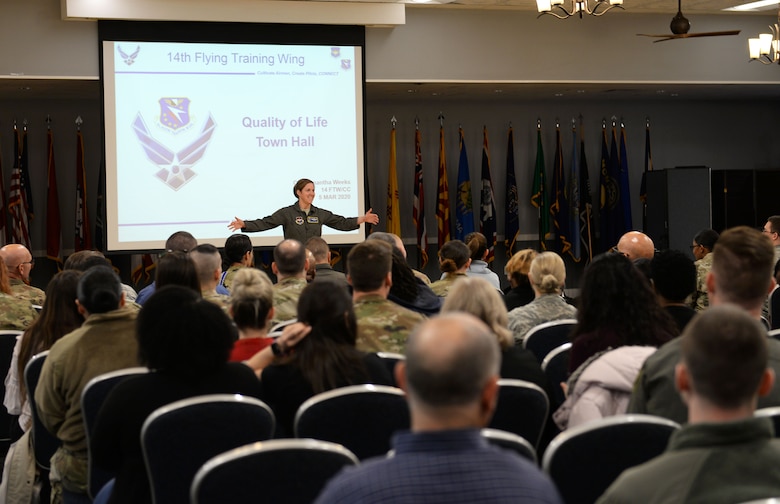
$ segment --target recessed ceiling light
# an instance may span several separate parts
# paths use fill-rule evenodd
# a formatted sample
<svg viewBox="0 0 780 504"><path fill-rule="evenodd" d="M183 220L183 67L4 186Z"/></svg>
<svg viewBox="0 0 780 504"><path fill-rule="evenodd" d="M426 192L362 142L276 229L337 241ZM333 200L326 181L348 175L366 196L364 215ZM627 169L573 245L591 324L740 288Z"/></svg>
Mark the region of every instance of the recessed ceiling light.
<svg viewBox="0 0 780 504"><path fill-rule="evenodd" d="M663 94L667 92L665 90L661 89L662 90L657 90L656 93L659 94Z"/></svg>
<svg viewBox="0 0 780 504"><path fill-rule="evenodd" d="M565 95L562 93L555 93L556 98L557 97L561 97Z"/></svg>
<svg viewBox="0 0 780 504"><path fill-rule="evenodd" d="M496 89L495 88L494 93L503 93L503 89Z"/></svg>
<svg viewBox="0 0 780 504"><path fill-rule="evenodd" d="M415 93L418 91L414 89L409 89L408 88L407 93Z"/></svg>
<svg viewBox="0 0 780 504"><path fill-rule="evenodd" d="M578 94L582 94L586 93L586 90L582 89L581 89L577 90L577 92Z"/></svg>

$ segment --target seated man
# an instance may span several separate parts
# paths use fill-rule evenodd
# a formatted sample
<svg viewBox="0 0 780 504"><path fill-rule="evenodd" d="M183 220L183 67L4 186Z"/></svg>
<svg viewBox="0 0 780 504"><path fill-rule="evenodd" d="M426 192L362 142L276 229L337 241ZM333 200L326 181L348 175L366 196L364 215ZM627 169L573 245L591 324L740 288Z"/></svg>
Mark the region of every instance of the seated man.
<svg viewBox="0 0 780 504"><path fill-rule="evenodd" d="M274 314L272 325L294 319L297 315L297 305L302 291L307 286L306 277L306 272L308 268L308 262L306 258L306 250L301 243L293 239L284 239L274 248L273 253L272 271L277 277L277 282L274 286Z"/></svg>
<svg viewBox="0 0 780 504"><path fill-rule="evenodd" d="M42 306L45 300L45 294L43 290L30 285L30 274L33 268L35 262L30 252L24 245L18 244L9 244L0 248L0 255L4 260L11 290L14 297L27 300L34 305Z"/></svg>
<svg viewBox="0 0 780 504"><path fill-rule="evenodd" d="M318 499L317 503L376 502L472 503L477 502L506 503L555 503L561 500L551 481L530 462L510 452L489 446L479 432L490 420L497 400L500 358L499 348L489 328L475 317L462 313L453 313L440 316L421 325L410 338L405 361L395 367L396 380L406 392L411 414L411 432L397 433L393 440L394 456L379 458L346 470L331 480Z"/></svg>
<svg viewBox="0 0 780 504"><path fill-rule="evenodd" d="M652 239L644 233L637 231L631 231L624 234L620 239L616 247L617 252L625 256L632 261L642 258L652 259L654 255L655 249Z"/></svg>
<svg viewBox="0 0 780 504"><path fill-rule="evenodd" d="M379 240L368 240L353 247L347 258L348 273L347 279L353 288L354 309L358 325L357 349L367 352L386 352L403 353L410 332L425 319L423 315L387 300L392 284L392 246Z"/></svg>
<svg viewBox="0 0 780 504"><path fill-rule="evenodd" d="M691 250L695 260L695 265L697 273L696 285L696 289L692 297L691 306L695 311L702 311L709 306L709 301L706 289L706 278L712 266L712 252L719 236L717 232L711 229L703 229L694 238L691 246Z"/></svg>
<svg viewBox="0 0 780 504"><path fill-rule="evenodd" d="M682 362L676 366L675 383L689 410L688 425L673 434L665 453L649 462L625 471L600 499L600 503L658 502L669 503L701 502L710 504L746 502L780 495L780 440L775 440L771 419L753 417L758 398L768 393L774 382L774 372L767 367L767 336L759 323L738 307L724 305L710 308L691 322L681 337Z"/></svg>
<svg viewBox="0 0 780 504"><path fill-rule="evenodd" d="M230 297L217 292L217 287L220 281L222 274L222 262L221 257L217 248L210 244L201 244L192 249L189 255L194 263L197 274L201 292L203 299L213 303L226 310L230 303Z"/></svg>
<svg viewBox="0 0 780 504"><path fill-rule="evenodd" d="M323 281L325 280L334 282L348 290L348 284L344 273L334 270L330 264L331 258L331 251L326 241L320 237L312 237L305 243L306 249L313 254L315 262L314 268L316 272L314 277L314 281Z"/></svg>

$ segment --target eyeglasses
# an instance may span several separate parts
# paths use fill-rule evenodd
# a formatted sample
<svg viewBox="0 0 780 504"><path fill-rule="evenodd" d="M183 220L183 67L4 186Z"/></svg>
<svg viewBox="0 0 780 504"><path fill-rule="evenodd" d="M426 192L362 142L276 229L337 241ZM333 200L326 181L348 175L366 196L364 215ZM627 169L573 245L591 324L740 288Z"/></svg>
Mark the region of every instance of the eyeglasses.
<svg viewBox="0 0 780 504"><path fill-rule="evenodd" d="M625 253L620 251L616 245L609 250L610 253L624 255L622 256L626 256L626 254Z"/></svg>
<svg viewBox="0 0 780 504"><path fill-rule="evenodd" d="M770 229L771 230L766 229L762 229L761 231L762 233L771 234L776 234L778 233L774 231Z"/></svg>
<svg viewBox="0 0 780 504"><path fill-rule="evenodd" d="M31 264L29 265L34 266L35 262L35 260L36 259L32 258L28 261L27 261L20 263L20 265L25 264Z"/></svg>
<svg viewBox="0 0 780 504"><path fill-rule="evenodd" d="M693 250L701 246L700 244L694 244L696 245L691 245L689 246L690 250Z"/></svg>

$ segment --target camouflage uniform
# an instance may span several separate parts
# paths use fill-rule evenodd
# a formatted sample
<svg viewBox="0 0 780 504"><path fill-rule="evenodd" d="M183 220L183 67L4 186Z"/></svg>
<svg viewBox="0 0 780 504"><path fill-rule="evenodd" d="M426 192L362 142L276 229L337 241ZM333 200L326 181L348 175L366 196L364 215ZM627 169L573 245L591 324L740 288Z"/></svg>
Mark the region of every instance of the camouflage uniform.
<svg viewBox="0 0 780 504"><path fill-rule="evenodd" d="M25 283L21 279L11 278L9 281L13 297L26 300L31 304L42 306L45 300L45 295L44 291Z"/></svg>
<svg viewBox="0 0 780 504"><path fill-rule="evenodd" d="M223 274L220 283L227 291L232 293L232 285L233 279L235 275L240 269L246 266L240 265L231 265Z"/></svg>
<svg viewBox="0 0 780 504"><path fill-rule="evenodd" d="M274 316L272 321L272 325L289 320L297 318L297 303L302 291L307 285L306 280L294 277L282 280L273 286L273 298Z"/></svg>
<svg viewBox="0 0 780 504"><path fill-rule="evenodd" d="M354 302L354 308L358 326L357 349L368 352L386 352L403 353L409 333L420 323L426 320L424 316L394 303L384 298L380 295L373 294L364 296Z"/></svg>
<svg viewBox="0 0 780 504"><path fill-rule="evenodd" d="M528 304L514 309L509 312L509 329L512 330L516 345L521 344L527 332L537 325L547 322L558 320L576 318L577 311L575 307L568 304L559 294L547 294L536 298Z"/></svg>
<svg viewBox="0 0 780 504"><path fill-rule="evenodd" d="M0 330L17 330L22 331L28 328L37 315L37 312L32 306L30 302L26 300L17 298L8 294L0 293Z"/></svg>
<svg viewBox="0 0 780 504"><path fill-rule="evenodd" d="M701 259L696 261L695 264L697 273L696 284L696 289L692 296L691 307L698 312L702 311L707 308L709 304L706 282L707 276L712 267L712 253L710 252Z"/></svg>
<svg viewBox="0 0 780 504"><path fill-rule="evenodd" d="M224 310L227 311L231 301L231 297L218 293L214 290L207 292L203 292L202 295L203 299L210 302L215 304Z"/></svg>
<svg viewBox="0 0 780 504"><path fill-rule="evenodd" d="M442 297L446 297L453 285L457 280L461 278L466 277L466 273L448 273L447 276L430 284L430 287L437 296Z"/></svg>

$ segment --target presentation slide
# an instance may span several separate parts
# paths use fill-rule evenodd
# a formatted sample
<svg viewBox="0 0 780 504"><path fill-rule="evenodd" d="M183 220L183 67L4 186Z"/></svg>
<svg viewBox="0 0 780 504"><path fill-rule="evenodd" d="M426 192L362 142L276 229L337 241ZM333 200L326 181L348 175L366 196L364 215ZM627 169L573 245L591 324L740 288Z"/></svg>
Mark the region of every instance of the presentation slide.
<svg viewBox="0 0 780 504"><path fill-rule="evenodd" d="M221 247L232 232L226 227L235 216L245 220L261 218L296 202L292 187L300 177L315 181L316 196L313 205L350 218L364 213L363 90L360 47L346 46L144 42L103 40L104 105L105 109L107 240L109 250L119 251L163 249L166 238L175 231L188 230L201 242ZM364 237L362 228L348 233L323 227L323 237L331 244L357 243ZM283 237L282 227L249 235L256 246L277 244Z"/></svg>

